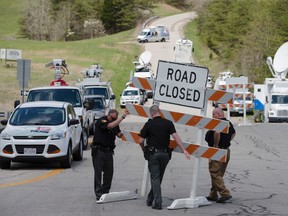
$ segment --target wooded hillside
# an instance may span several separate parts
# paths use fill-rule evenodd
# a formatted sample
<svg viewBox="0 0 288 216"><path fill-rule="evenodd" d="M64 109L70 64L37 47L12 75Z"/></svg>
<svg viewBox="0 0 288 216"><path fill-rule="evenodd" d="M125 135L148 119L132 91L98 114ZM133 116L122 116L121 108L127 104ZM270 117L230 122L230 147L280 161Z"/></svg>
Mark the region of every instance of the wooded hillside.
<svg viewBox="0 0 288 216"><path fill-rule="evenodd" d="M251 81L258 83L262 83L265 77L270 77L271 75L266 64L267 55L273 57L279 46L288 40L288 0L275 0L271 1L267 0L213 0L207 2L204 8L199 13L199 17L197 21L198 25L198 31L199 35L202 39L209 47L213 52L211 59L216 55L222 59L227 69L232 71L236 75L245 75L249 77Z"/></svg>

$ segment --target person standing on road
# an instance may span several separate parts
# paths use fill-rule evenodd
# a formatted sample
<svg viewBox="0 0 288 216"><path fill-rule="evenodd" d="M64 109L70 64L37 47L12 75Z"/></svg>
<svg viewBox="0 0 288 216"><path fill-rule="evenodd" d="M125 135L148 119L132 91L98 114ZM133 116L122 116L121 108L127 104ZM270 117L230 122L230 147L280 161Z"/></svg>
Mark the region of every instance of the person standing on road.
<svg viewBox="0 0 288 216"><path fill-rule="evenodd" d="M96 200L99 200L103 193L109 193L111 186L114 171L113 160L114 151L115 145L115 140L116 136L120 138L123 135L120 129L119 125L125 118L128 112L125 108L123 115L119 118L118 117L119 114L117 110L114 109L109 111L107 116L102 116L104 117L99 118L95 124L95 129L93 141L91 148L92 159L94 171L94 189L96 196ZM102 180L102 172L103 174L103 183Z"/></svg>
<svg viewBox="0 0 288 216"><path fill-rule="evenodd" d="M149 119L141 130L139 134L139 142L144 154L145 159L148 160L148 168L150 173L151 181L151 189L147 197L146 204L154 209L161 210L162 206L161 183L163 178L166 167L171 157L171 149L169 149L170 135L171 135L182 150L185 155L187 159L190 159L190 154L186 151L180 138L176 132L174 125L170 120L164 119L160 116L160 110L157 105L153 105L150 109L150 114L152 119ZM147 146L144 145L145 138L147 142ZM152 205L154 200L154 205Z"/></svg>
<svg viewBox="0 0 288 216"><path fill-rule="evenodd" d="M220 132L212 131L215 132L210 135L212 139L212 147L223 149L227 149L227 158L226 162L222 162L213 160L209 160L209 171L211 178L211 182L212 186L208 197L205 198L210 201L215 201L218 203L224 203L232 198L230 192L226 187L223 179L228 163L230 159L230 150L229 148L231 144L231 140L235 137L236 133L232 123L224 117L224 113L222 109L218 107L215 107L212 113L214 119L215 118L223 120L228 121L229 121L229 129L228 134ZM222 196L218 199L218 193Z"/></svg>

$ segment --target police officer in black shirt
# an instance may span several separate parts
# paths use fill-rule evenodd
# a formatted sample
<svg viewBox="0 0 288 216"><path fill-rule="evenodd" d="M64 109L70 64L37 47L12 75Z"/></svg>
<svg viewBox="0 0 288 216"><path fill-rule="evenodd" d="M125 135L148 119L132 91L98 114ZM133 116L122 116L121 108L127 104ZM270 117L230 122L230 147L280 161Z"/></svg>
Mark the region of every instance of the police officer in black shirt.
<svg viewBox="0 0 288 216"><path fill-rule="evenodd" d="M149 119L141 130L139 136L140 136L139 141L141 147L144 153L144 157L148 160L148 168L150 173L151 181L151 189L148 195L146 202L147 206L151 206L153 209L162 210L162 205L161 184L166 167L170 159L171 153L169 148L170 136L171 135L182 150L185 155L187 159L190 159L190 154L186 150L180 138L176 132L174 125L170 120L164 119L160 116L160 110L157 105L153 105L150 109L150 114L152 119ZM144 146L144 140L147 139L147 146ZM152 206L152 204L154 200L154 205Z"/></svg>
<svg viewBox="0 0 288 216"><path fill-rule="evenodd" d="M125 118L128 112L125 108L124 113L119 119L118 116L118 111L113 109L109 111L108 115L100 118L96 121L93 142L91 146L93 166L94 168L94 189L96 196L96 200L99 200L102 194L109 193L111 186L113 175L113 157L115 145L115 140L116 136L120 138L123 134L121 132L119 125ZM102 181L102 172L103 174L103 184Z"/></svg>

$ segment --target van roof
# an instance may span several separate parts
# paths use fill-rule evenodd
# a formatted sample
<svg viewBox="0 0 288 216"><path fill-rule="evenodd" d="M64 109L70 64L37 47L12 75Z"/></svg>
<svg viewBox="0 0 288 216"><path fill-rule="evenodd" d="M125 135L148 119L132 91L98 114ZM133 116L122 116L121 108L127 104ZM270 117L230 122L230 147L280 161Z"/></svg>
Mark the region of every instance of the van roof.
<svg viewBox="0 0 288 216"><path fill-rule="evenodd" d="M52 89L75 89L79 90L79 88L74 86L46 86L44 87L38 87L30 89L30 91L33 90L37 90Z"/></svg>

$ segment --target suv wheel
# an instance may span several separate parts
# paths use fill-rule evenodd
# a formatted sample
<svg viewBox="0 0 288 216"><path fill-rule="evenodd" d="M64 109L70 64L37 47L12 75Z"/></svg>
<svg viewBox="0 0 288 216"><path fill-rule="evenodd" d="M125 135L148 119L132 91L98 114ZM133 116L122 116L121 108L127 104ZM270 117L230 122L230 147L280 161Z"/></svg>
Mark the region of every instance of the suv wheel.
<svg viewBox="0 0 288 216"><path fill-rule="evenodd" d="M0 168L3 169L9 169L11 166L11 161L0 161Z"/></svg>
<svg viewBox="0 0 288 216"><path fill-rule="evenodd" d="M82 135L83 149L84 150L86 150L88 146L88 134L87 129L83 128Z"/></svg>
<svg viewBox="0 0 288 216"><path fill-rule="evenodd" d="M83 158L83 142L81 137L79 144L78 149L73 155L73 160L77 161L81 161Z"/></svg>
<svg viewBox="0 0 288 216"><path fill-rule="evenodd" d="M67 152L67 154L65 160L62 162L61 162L60 166L61 164L61 168L71 168L72 160L72 152L71 145L69 145Z"/></svg>

